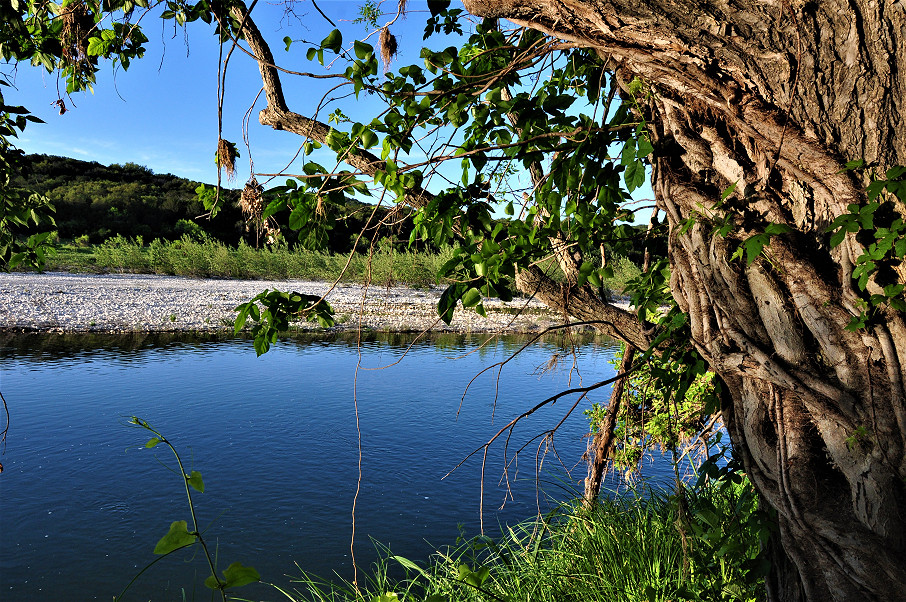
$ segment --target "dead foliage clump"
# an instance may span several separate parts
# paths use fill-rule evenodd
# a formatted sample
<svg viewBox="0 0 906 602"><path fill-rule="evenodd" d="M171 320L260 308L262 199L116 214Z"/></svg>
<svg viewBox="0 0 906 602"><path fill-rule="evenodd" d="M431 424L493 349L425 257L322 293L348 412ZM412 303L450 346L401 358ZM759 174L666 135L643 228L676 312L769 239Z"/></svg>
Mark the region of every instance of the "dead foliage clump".
<svg viewBox="0 0 906 602"><path fill-rule="evenodd" d="M260 220L264 210L265 205L263 197L263 187L259 184L253 175L243 189L240 196L240 208L247 219L251 219Z"/></svg>
<svg viewBox="0 0 906 602"><path fill-rule="evenodd" d="M389 65L397 53L398 46L396 37L390 32L389 27L385 26L381 30L378 41L379 50L384 66L385 73L389 69Z"/></svg>
<svg viewBox="0 0 906 602"><path fill-rule="evenodd" d="M256 239L256 245L263 233L265 237L265 241L269 244L276 242L280 233L279 227L275 220L271 217L263 220L263 213L267 205L263 194L264 190L253 175L245 185L240 195L240 207L246 219L246 231L250 231L250 225L254 224Z"/></svg>
<svg viewBox="0 0 906 602"><path fill-rule="evenodd" d="M64 6L61 13L62 27L61 37L63 58L78 72L87 72L91 70L94 62L88 54L89 37L95 26L94 16L85 5L82 0L73 0Z"/></svg>
<svg viewBox="0 0 906 602"><path fill-rule="evenodd" d="M228 179L230 180L234 179L236 171L235 166L235 159L239 156L235 145L224 139L220 138L218 141L218 145L216 157L218 167L224 168Z"/></svg>

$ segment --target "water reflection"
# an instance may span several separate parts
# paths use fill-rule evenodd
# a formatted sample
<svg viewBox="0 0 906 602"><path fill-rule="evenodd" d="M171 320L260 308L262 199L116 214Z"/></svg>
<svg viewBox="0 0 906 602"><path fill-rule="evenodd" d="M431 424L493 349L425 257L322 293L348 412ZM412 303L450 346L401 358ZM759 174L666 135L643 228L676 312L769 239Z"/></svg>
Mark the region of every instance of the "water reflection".
<svg viewBox="0 0 906 602"><path fill-rule="evenodd" d="M139 449L148 436L124 426L131 414L143 417L173 440L191 468L203 473L207 491L198 497L200 518L225 563L241 560L277 583L298 565L317 574L349 573L350 515L358 464L355 404L363 440L363 480L356 512L359 562L373 560L371 537L402 555L421 558L464 533L477 534L481 461L475 456L449 475L449 471L516 415L558 390L611 377L612 341L583 340L573 362L566 337L548 337L509 360L499 377L496 369L474 378L486 366L507 359L526 342L520 338L443 335L413 342L413 335L344 333L321 337L307 335L284 341L257 359L248 340L154 334L121 337L73 335L3 337L0 341L0 387L11 405L12 421L0 484L3 505L0 588L4 600L55 599L109 599L152 557L151 550L173 520L187 519L181 480L160 466L170 461L162 449ZM563 464L548 454L541 481L545 491L536 496L536 452L545 448L531 438L561 419L573 400L564 400L530 417L514 431L509 451L526 444L526 454L509 467L509 490L499 482L505 464L502 444L489 454L485 494L486 526L523 519L565 497L585 474L580 461L587 425L578 408L553 439ZM204 566L184 558L167 558L138 581L134 599L173 599L180 586L201 582L192 576ZM553 353L562 355L561 368L540 374ZM608 388L601 388L587 403L606 400ZM270 590L248 590L247 596L271 596Z"/></svg>

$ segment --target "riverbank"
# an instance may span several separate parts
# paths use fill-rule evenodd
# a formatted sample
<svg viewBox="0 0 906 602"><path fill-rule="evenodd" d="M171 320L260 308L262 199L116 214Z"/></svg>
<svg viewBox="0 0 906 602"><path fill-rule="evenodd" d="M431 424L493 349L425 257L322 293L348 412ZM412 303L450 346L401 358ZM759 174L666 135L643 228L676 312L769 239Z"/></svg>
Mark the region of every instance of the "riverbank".
<svg viewBox="0 0 906 602"><path fill-rule="evenodd" d="M332 288L329 283L298 280L221 280L138 274L75 274L55 273L0 273L0 331L87 332L210 332L231 331L236 314L235 308L265 289L274 289L326 296L334 309L337 324L332 330L365 329L399 332L430 330L452 332L499 332L522 333L538 332L563 321L537 300L520 299L504 302L497 299L485 300L487 318L465 309L457 310L451 325L438 320L436 306L443 289L439 287L420 289L396 286L386 287L340 284ZM317 324L299 323L299 329L318 329Z"/></svg>

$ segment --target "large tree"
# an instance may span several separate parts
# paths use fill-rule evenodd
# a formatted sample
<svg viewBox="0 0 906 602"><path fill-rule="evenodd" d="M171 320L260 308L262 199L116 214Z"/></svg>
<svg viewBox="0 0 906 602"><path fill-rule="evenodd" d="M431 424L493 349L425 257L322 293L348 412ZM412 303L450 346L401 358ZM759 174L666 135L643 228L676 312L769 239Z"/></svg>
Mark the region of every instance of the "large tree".
<svg viewBox="0 0 906 602"><path fill-rule="evenodd" d="M895 258L859 284L852 275L876 237L849 235L833 248L827 230L836 217L868 204L864 181L840 170L847 161L861 159L885 169L906 162L906 131L901 124L906 101L906 13L900 4L888 2L719 2L679 3L670 1L610 2L498 0L466 3L472 13L511 21L590 48L606 59L624 88L637 77L653 88L644 106L654 147L654 190L670 226L671 289L678 304L688 313L693 343L726 385L724 420L761 495L778 513L779 535L769 587L772 600L901 600L906 593L906 328L902 311L882 304L863 328L848 328L870 298L906 281L906 264ZM726 232L714 227L714 220L731 219L736 237L764 233L770 223L783 225L770 240L767 261L736 264ZM903 204L896 214L877 218L876 228L896 226ZM735 184L722 204L720 192Z"/></svg>
<svg viewBox="0 0 906 602"><path fill-rule="evenodd" d="M722 416L748 474L779 520L767 590L772 600L896 600L906 593L906 349L903 290L906 273L903 210L906 133L900 125L906 91L906 13L899 2L856 1L689 3L666 1L491 0L465 3L471 14L487 19L457 48L422 53L425 64L380 75L376 54L391 60L396 43L389 28L382 29L378 51L361 41L346 47L337 31L306 52L309 60L340 54L349 66L344 73L293 74L333 79L386 102L386 109L372 122L337 128L302 114L312 108L284 95L281 68L245 3L225 1L165 2L170 19L214 21L223 44L240 46L259 65L266 101L258 121L330 147L352 172L309 164L292 185L267 193L268 212L289 210L291 226L317 228L322 206L378 183L392 199L418 209L417 232L438 242L455 241L459 252L444 273L457 279L441 299L440 314L448 320L457 302L481 310L482 295L507 294L507 279L569 316L586 321L642 351L684 356L690 366L699 356L720 378ZM74 0L63 5L70 26L32 29L32 37L62 38L62 45L19 45L7 58L39 57L48 68L63 68L73 90L90 81L99 57L133 58L144 41L135 27L104 26L105 10L133 11L149 2ZM634 235L620 182L637 187L649 161L658 211L666 217L666 262L657 262L636 285L637 312L610 305L597 284L607 268L591 256L624 246ZM287 312L303 309L308 297L260 297L277 319L257 331L266 344ZM461 17L444 2L432 2L428 33L458 31ZM449 159L463 162L462 183L436 184L450 172L432 170ZM43 2L16 3L31 17L55 22ZM663 316L658 291L668 288L678 308ZM514 217L506 223L492 220L492 203L508 206ZM259 206L260 189L251 181L245 195ZM497 18L529 29L505 33ZM624 100L615 113L614 93Z"/></svg>

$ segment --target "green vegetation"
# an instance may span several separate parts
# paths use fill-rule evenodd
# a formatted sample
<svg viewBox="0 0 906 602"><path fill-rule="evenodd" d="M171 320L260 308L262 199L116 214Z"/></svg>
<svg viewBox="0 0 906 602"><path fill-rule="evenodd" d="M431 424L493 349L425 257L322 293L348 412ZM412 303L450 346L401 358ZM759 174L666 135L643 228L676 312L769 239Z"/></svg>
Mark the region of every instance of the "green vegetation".
<svg viewBox="0 0 906 602"><path fill-rule="evenodd" d="M716 480L703 479L696 487L682 488L679 495L643 488L602 499L593 510L587 510L578 502L568 504L547 517L507 528L500 538L479 537L436 554L424 565L388 552L359 583L329 581L304 573L294 591L285 592L290 599L323 602L390 602L398 600L425 602L507 601L596 602L655 602L675 600L718 600L755 601L764 599L763 577L767 569L762 549L770 530L767 515L757 509L756 495L750 483L738 473L723 472Z"/></svg>
<svg viewBox="0 0 906 602"><path fill-rule="evenodd" d="M232 246L244 242L251 247L263 247L265 242L248 224L240 206L240 194L238 190L221 189L217 212L206 210L200 189L211 193L211 187L202 188L200 183L168 174L156 174L149 168L132 163L109 165L56 156L34 154L22 156L12 184L46 199L55 209L56 231L59 239L83 246L90 243L99 244L114 236L172 241L187 236L197 240L213 239ZM291 237L286 218L271 218L281 233L280 240L292 248L298 247L336 253L352 251L353 242L362 232L371 213L376 212L372 224L377 224L389 214L388 208L376 208L348 198L347 202L328 207L320 217L320 236ZM397 215L392 226L371 227L366 238L396 240L396 248L403 249L411 229L411 219Z"/></svg>
<svg viewBox="0 0 906 602"><path fill-rule="evenodd" d="M173 471L182 478L191 519L191 531L186 520L172 522L167 532L155 545L153 553L161 558L165 557L179 550L198 545L201 549L211 575L204 580L205 586L214 591L219 591L222 600L227 601L227 589L240 587L260 580L260 574L253 568L236 561L222 571L223 578L217 575L217 555L209 548L199 527L192 491L204 494L205 486L201 473L195 469L187 473L179 453L168 439L146 421L133 416L130 423L154 435L144 445L144 449L153 449L162 443L173 453L178 471ZM138 578L157 561L153 561L138 573L114 600L120 600Z"/></svg>
<svg viewBox="0 0 906 602"><path fill-rule="evenodd" d="M437 272L452 256L452 248L445 247L436 252L415 252L395 250L392 244L382 244L369 255L364 253L346 255L300 249L290 250L284 244L255 249L242 241L235 248L209 238L198 238L186 235L175 241L156 239L146 244L141 237L130 239L117 235L98 245L81 245L77 242L59 246L56 253L46 260L45 269L51 271L90 272L108 271L173 275L210 278L254 279L294 279L331 281L339 277L345 282L369 282L379 286L402 284L417 287L426 287L438 283ZM613 277L603 282L610 291L622 292L628 282L639 275L639 268L626 258L618 258L614 263Z"/></svg>
<svg viewBox="0 0 906 602"><path fill-rule="evenodd" d="M174 239L194 227L212 236L236 245L243 232L241 213L236 205L238 193L224 190L224 212L213 220L190 221L206 213L195 192L198 183L168 174L156 174L150 169L133 163L105 166L99 163L49 155L26 155L16 181L22 187L45 196L55 207L56 228L60 237L65 240L87 237L87 241L98 243L113 235L155 237Z"/></svg>
<svg viewBox="0 0 906 602"><path fill-rule="evenodd" d="M764 599L763 580L769 566L765 559L765 548L773 523L769 513L759 509L757 493L735 461L723 462L723 452L701 464L698 480L690 485L678 480L673 492L643 486L601 497L590 509L581 499L565 504L547 516L505 528L500 538L481 536L443 548L424 563L393 555L391 550L381 550L381 556L370 572L354 582L302 573L290 587L269 583L290 600L317 602L481 602L485 601L578 602L656 602L678 600L718 601L759 601ZM178 452L164 435L140 418L132 417L130 423L153 435L142 447L151 450L162 444L169 448L177 465L172 471L181 475L192 522L175 521L155 545L152 554L162 557L193 546L200 547L206 586L228 600L227 590L263 580L256 570L235 561L218 575L218 558L212 554L197 523L193 492L204 493L205 483L199 470L186 471ZM132 579L117 599L157 562L153 560Z"/></svg>
<svg viewBox="0 0 906 602"><path fill-rule="evenodd" d="M562 3L497 0L464 3L473 16L446 0L431 2L418 64L388 64L397 49L398 15L379 15L371 2L358 22L381 28L380 35L349 40L350 22L327 33L320 43L284 38L285 50L275 53L256 21L269 19L259 2L162 2L147 0L18 0L0 5L0 55L55 71L67 93L92 88L102 60L127 70L149 42L141 27L157 16L186 28L207 25L223 47L241 43L260 70L266 105L260 124L302 136L301 172L280 188L262 192L252 177L242 193L256 206L255 221L270 236L284 222L307 249L342 240L334 226L352 201L378 197L413 210L410 243L454 249L437 274L449 282L437 309L448 323L458 302L480 310L483 297L510 295L513 284L566 315L584 316L640 353L639 362L661 361L653 386L666 392L658 408L670 420L703 373L715 369L713 402L702 405L699 425L721 412L764 500L780 514L780 535L768 548L773 558L772 597L787 600L899 599L906 586L902 560L906 470L903 358L906 354L906 221L906 145L900 121L906 57L899 39L880 41L861 32L886 31L893 17L870 3L794 3L774 12L751 0L728 12L711 3L572 2L566 20ZM17 190L0 217L2 265L41 261L41 239L24 237L23 226L41 221ZM649 269L630 283L636 315L609 305L601 286L617 255L626 255L643 244ZM650 165L656 197L647 234L632 226L639 208L628 195L644 184ZM3 137L25 127L27 109L2 106ZM835 31L849 31L854 18L862 24L846 57L835 53ZM375 110L355 123L343 116L364 91ZM249 310L267 337L287 316ZM305 78L313 93L285 97L282 79ZM482 588L490 574L469 568L460 578ZM5 148L1 171L18 169L18 157ZM874 172L840 172L843 157ZM542 268L553 260L563 272L560 281ZM201 191L204 209L215 212L214 195ZM780 67L762 70L764 56L778 57ZM235 146L220 128L218 149ZM337 160L310 159L330 149ZM799 22L815 34L803 39ZM826 108L847 106L842 116Z"/></svg>

